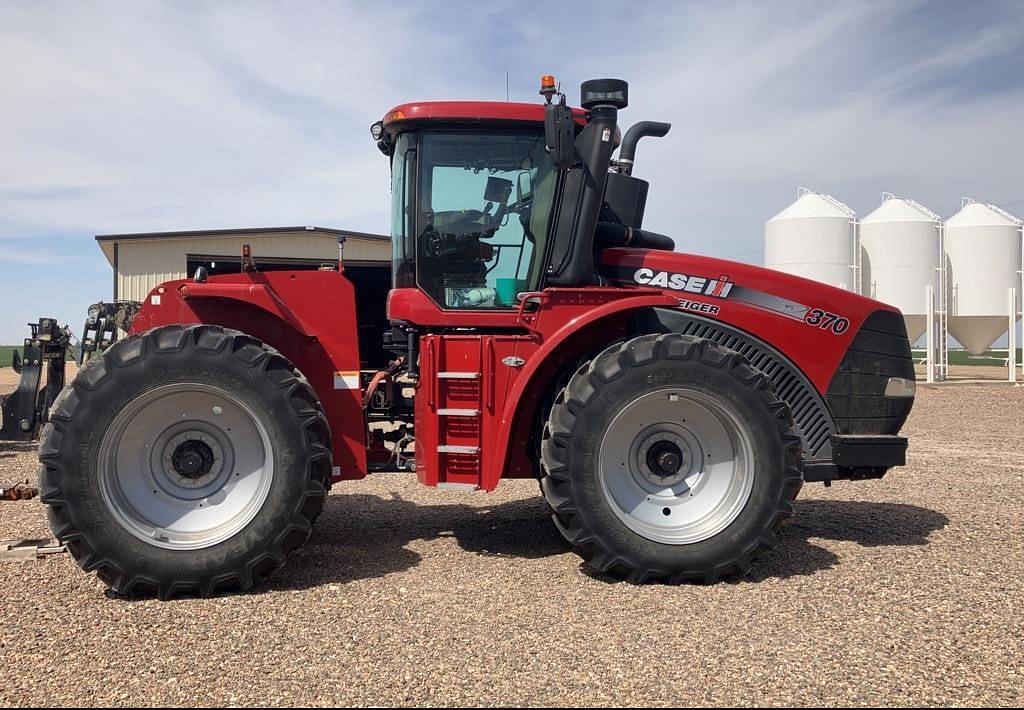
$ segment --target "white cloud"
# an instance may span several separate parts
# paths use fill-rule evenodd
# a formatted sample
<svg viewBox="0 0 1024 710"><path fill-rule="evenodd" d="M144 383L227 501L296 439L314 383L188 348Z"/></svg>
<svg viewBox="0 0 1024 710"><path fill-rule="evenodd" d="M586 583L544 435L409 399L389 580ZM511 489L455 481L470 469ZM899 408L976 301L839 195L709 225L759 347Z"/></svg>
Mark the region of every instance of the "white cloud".
<svg viewBox="0 0 1024 710"><path fill-rule="evenodd" d="M887 3L801 6L796 9L776 3L754 3L723 9L716 3L665 21L650 43L633 53L629 44L612 59L632 81L627 122L646 118L672 121L674 130L666 138L641 145L636 173L652 181L648 215L650 227L677 234L684 249L758 258L764 221L794 198L797 185L833 192L863 213L877 206L882 190L906 193L946 214L958 207L961 194L970 193L996 201L1024 197L1018 166L1024 162L1024 143L1013 138L1024 117L1024 92L1019 84L986 93L950 73L1022 48L1024 13L1006 25L966 34L956 42L941 44L926 32L907 34L912 17Z"/></svg>
<svg viewBox="0 0 1024 710"><path fill-rule="evenodd" d="M194 14L171 4L119 3L106 9L81 6L50 13L7 7L0 29L5 65L19 70L0 74L0 89L10 110L0 112L0 191L58 186L74 191L76 196L29 200L3 199L0 231L11 237L11 224L64 231L69 224L103 232L319 221L385 223L371 214L386 214L387 163L371 146L367 126L389 106L386 94L402 84L403 53L379 41L380 19L334 3L291 16L218 4ZM403 23L394 20L387 30L403 46Z"/></svg>

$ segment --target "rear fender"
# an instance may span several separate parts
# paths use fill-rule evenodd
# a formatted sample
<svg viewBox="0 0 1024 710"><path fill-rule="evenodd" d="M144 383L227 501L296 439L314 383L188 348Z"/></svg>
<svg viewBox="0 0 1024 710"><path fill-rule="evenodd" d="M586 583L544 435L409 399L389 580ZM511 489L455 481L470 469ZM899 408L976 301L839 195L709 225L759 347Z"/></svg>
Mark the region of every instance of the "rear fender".
<svg viewBox="0 0 1024 710"><path fill-rule="evenodd" d="M355 313L355 298L352 284L339 273L331 271L245 273L212 277L204 284L183 280L166 282L152 290L132 323L131 333L139 333L162 325L177 324L210 324L234 329L253 336L279 351L301 371L315 391L327 416L331 430L335 480L361 478L366 475L366 434L359 377L360 361Z"/></svg>

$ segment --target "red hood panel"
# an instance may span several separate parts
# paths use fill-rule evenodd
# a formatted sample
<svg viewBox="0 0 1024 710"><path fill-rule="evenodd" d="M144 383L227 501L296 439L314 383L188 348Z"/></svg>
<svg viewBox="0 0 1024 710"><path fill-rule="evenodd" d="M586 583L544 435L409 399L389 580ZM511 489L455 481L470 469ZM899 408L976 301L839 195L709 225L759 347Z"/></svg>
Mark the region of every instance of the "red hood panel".
<svg viewBox="0 0 1024 710"><path fill-rule="evenodd" d="M703 256L674 252L621 248L602 251L601 274L621 284L658 288L677 297L682 310L723 322L757 337L786 354L823 394L856 333L869 314L878 310L899 311L892 307L862 296L817 282L754 265Z"/></svg>

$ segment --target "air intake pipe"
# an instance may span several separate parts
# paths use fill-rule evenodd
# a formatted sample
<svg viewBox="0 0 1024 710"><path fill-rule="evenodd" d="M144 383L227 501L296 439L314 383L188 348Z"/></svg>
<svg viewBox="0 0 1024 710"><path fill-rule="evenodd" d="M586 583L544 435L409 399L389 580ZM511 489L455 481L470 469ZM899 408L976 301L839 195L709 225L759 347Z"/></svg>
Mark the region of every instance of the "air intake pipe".
<svg viewBox="0 0 1024 710"><path fill-rule="evenodd" d="M562 286L592 285L596 278L594 262L594 233L604 199L605 190L617 126L617 113L628 105L628 86L625 81L613 79L598 79L584 82L581 86L581 106L589 112L587 125L581 130L574 143L578 163L566 172L562 189L562 200L554 228L546 284Z"/></svg>
<svg viewBox="0 0 1024 710"><path fill-rule="evenodd" d="M672 238L650 231L602 221L598 222L595 232L595 240L599 248L622 246L657 250L674 251L675 243Z"/></svg>
<svg viewBox="0 0 1024 710"><path fill-rule="evenodd" d="M636 148L639 140L644 137L663 137L670 131L671 124L662 122L648 121L642 121L635 124L628 130L623 139L616 163L618 167L619 173L627 176L631 175L634 163Z"/></svg>

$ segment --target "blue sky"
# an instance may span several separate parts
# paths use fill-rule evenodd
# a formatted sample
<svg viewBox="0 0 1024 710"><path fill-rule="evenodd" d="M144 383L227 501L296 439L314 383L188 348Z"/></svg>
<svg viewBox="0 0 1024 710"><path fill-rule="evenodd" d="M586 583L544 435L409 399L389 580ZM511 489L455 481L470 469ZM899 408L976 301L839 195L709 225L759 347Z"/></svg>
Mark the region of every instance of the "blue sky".
<svg viewBox="0 0 1024 710"><path fill-rule="evenodd" d="M110 269L92 238L97 233L304 224L387 231L389 188L386 162L369 140L368 126L394 104L413 99L447 98L505 99L505 73L509 72L512 99L535 101L538 76L554 72L575 101L580 80L606 75L630 81L632 104L623 123L646 119L672 121L669 137L641 144L635 174L652 181L646 225L674 236L680 249L760 263L764 221L791 201L799 184L834 194L865 215L887 190L913 198L945 216L955 211L963 194L1024 213L1024 2L615 2L559 3L128 2L0 2L0 7L0 319L0 342L20 342L28 318L50 314L79 326L87 303L111 296Z"/></svg>

